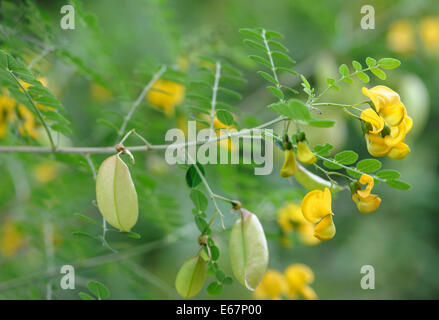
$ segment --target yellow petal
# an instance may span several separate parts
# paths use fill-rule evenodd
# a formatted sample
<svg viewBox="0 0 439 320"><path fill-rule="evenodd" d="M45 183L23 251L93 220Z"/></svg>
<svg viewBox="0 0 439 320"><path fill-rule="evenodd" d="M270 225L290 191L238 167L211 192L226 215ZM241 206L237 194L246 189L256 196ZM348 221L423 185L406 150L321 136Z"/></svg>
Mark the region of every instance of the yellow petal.
<svg viewBox="0 0 439 320"><path fill-rule="evenodd" d="M378 135L372 134L367 134L365 135L367 146L368 152L373 156L377 157L381 157L385 156L390 152L391 148L391 147L387 145L382 137Z"/></svg>
<svg viewBox="0 0 439 320"><path fill-rule="evenodd" d="M368 89L364 87L361 89L363 94L370 98L374 105L376 110L384 119L390 126L395 126L399 124L403 119L406 114L406 110L400 99L399 95L391 89L385 86L380 85L372 88Z"/></svg>
<svg viewBox="0 0 439 320"><path fill-rule="evenodd" d="M410 149L408 145L404 143L400 143L391 149L391 150L388 154L389 157L393 159L402 159L406 157L410 151Z"/></svg>
<svg viewBox="0 0 439 320"><path fill-rule="evenodd" d="M305 298L303 299L310 300L316 300L318 299L317 295L314 290L310 287L309 286L305 286L300 293Z"/></svg>
<svg viewBox="0 0 439 320"><path fill-rule="evenodd" d="M314 235L317 238L322 241L324 241L332 239L335 235L336 231L335 226L333 222L332 215L330 214L325 217L315 226Z"/></svg>
<svg viewBox="0 0 439 320"><path fill-rule="evenodd" d="M365 198L369 196L372 189L374 185L374 180L370 175L364 174L360 177L359 181L362 185L366 185L366 188L363 190L357 190L357 193L360 197Z"/></svg>
<svg viewBox="0 0 439 320"><path fill-rule="evenodd" d="M306 143L307 142L301 141L298 142L298 147L297 152L299 161L303 163L310 164L314 164L316 161L317 160L315 156L311 151Z"/></svg>
<svg viewBox="0 0 439 320"><path fill-rule="evenodd" d="M312 246L317 245L321 241L315 237L314 236L314 228L313 224L307 222L306 224L301 224L299 225L297 230L299 234L299 238L302 243L308 246Z"/></svg>
<svg viewBox="0 0 439 320"><path fill-rule="evenodd" d="M301 208L303 215L305 219L312 223L316 223L322 218L328 215L332 215L331 204L331 194L328 188L325 188L324 191L319 190L315 190L311 191L307 194L305 196L302 201Z"/></svg>
<svg viewBox="0 0 439 320"><path fill-rule="evenodd" d="M373 212L377 210L381 202L381 198L376 195L372 194L365 198L362 198L357 195L359 194L353 194L352 197L353 200L356 204L359 211L363 213L369 213Z"/></svg>
<svg viewBox="0 0 439 320"><path fill-rule="evenodd" d="M284 151L285 158L284 163L281 169L280 173L281 177L287 178L293 176L297 169L297 166L295 157L293 149L289 149Z"/></svg>
<svg viewBox="0 0 439 320"><path fill-rule="evenodd" d="M303 264L295 263L297 264L292 264L288 266L284 273L289 287L295 291L301 291L303 287L314 281L314 275L311 269L307 266Z"/></svg>
<svg viewBox="0 0 439 320"><path fill-rule="evenodd" d="M255 290L254 295L256 299L279 299L281 295L285 293L287 289L286 284L286 280L283 274L275 270L268 270L264 275L259 285Z"/></svg>
<svg viewBox="0 0 439 320"><path fill-rule="evenodd" d="M405 53L409 53L415 50L415 39L414 30L412 25L410 21L406 20L399 20L390 26L389 30L387 34L387 43L390 49L396 52L404 54Z"/></svg>
<svg viewBox="0 0 439 320"><path fill-rule="evenodd" d="M411 117L407 116L405 116L403 122L405 123L406 133L407 133L412 129L413 125L413 121Z"/></svg>
<svg viewBox="0 0 439 320"><path fill-rule="evenodd" d="M384 127L384 119L377 114L372 108L368 108L361 112L360 118L364 121L369 123L372 125L372 129L371 133L376 134L380 132L381 132Z"/></svg>

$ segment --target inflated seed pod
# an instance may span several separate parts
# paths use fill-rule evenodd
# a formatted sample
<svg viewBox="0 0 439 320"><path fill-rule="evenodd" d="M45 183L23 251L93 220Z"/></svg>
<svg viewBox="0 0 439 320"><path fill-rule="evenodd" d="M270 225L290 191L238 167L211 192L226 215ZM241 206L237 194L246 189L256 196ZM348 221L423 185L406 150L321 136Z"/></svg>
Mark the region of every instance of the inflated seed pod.
<svg viewBox="0 0 439 320"><path fill-rule="evenodd" d="M268 263L268 249L264 231L256 215L244 209L241 209L241 218L236 221L232 229L229 242L230 250L230 256L232 269L235 276L239 282L250 290L254 290L260 282L266 270Z"/></svg>
<svg viewBox="0 0 439 320"><path fill-rule="evenodd" d="M96 187L96 197L99 210L107 222L114 227L122 231L130 231L132 227L136 224L138 217L138 203L137 194L127 166L120 158L118 154L109 157L102 163L97 174Z"/></svg>
<svg viewBox="0 0 439 320"><path fill-rule="evenodd" d="M195 256L185 261L178 272L176 278L175 282L175 286L177 291L182 297L186 298L190 298L198 294L201 290L205 282L206 276L206 263L201 256Z"/></svg>

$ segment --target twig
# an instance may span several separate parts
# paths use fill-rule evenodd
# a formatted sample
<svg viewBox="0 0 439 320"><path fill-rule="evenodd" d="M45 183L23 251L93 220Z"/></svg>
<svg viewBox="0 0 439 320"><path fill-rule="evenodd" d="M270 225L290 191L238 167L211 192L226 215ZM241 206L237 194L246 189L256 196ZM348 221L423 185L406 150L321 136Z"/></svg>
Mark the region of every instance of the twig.
<svg viewBox="0 0 439 320"><path fill-rule="evenodd" d="M119 140L123 134L129 121L133 115L136 109L140 103L144 98L146 94L157 80L159 79L166 70L166 66L164 64L159 70L158 72L154 74L152 78L147 84L144 88L141 93L131 107L129 111L125 117L121 127L120 128L118 134L117 140Z"/></svg>
<svg viewBox="0 0 439 320"><path fill-rule="evenodd" d="M212 91L211 109L210 116L210 130L213 135L215 134L214 130L214 126L215 110L216 104L217 94L221 72L221 64L220 62L216 62L216 66L215 77L214 83Z"/></svg>
<svg viewBox="0 0 439 320"><path fill-rule="evenodd" d="M45 153L68 154L110 154L115 152L114 146L108 147L60 147L54 150L50 147L30 146L0 146L0 153ZM265 128L287 119L286 117L280 116L259 126L249 129L244 129L240 131L230 133L229 135L224 135L213 137L205 141L200 141L196 140L178 144L145 145L141 145L126 147L126 149L132 152L144 152L150 149L155 150L164 150L171 146L178 148L207 143L228 139L232 137L250 134L252 131Z"/></svg>

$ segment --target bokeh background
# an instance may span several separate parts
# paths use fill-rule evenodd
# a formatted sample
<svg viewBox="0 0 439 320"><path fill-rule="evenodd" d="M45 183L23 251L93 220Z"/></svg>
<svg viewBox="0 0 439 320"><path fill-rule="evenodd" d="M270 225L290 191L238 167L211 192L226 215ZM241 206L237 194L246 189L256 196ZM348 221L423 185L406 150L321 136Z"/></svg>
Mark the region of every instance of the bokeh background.
<svg viewBox="0 0 439 320"><path fill-rule="evenodd" d="M265 27L285 34L284 43L297 63L294 69L304 74L318 91L324 90L326 76L337 76L338 65L369 57L395 57L402 61L402 67L388 72L388 78L383 81L373 78L370 85L383 84L397 90L414 122L414 128L407 139L412 152L402 161L383 159L384 168L396 168L413 187L408 191L400 191L381 185L373 189L384 199L378 212L367 215L358 212L347 190L339 193L333 204L337 234L333 240L309 247L293 237L293 245L285 246L276 217L279 209L288 201L299 202L305 191L300 185L280 178L278 172L282 162L281 153L277 154L272 176L254 176L252 166L207 165L206 176L214 191L240 200L262 220L269 242L271 269L282 271L292 263L304 263L314 271L315 281L311 284L320 299L434 299L439 297L438 167L439 75L439 7L436 0L367 1L253 0L135 0L117 1L99 0L74 2L76 13L76 30L63 30L59 27L60 9L67 1L0 1L0 48L31 62L48 45L57 47L34 66L34 73L43 77L66 108L73 133L59 139L62 146L111 146L117 138L112 126L119 127L123 116L158 66L164 64L185 70L183 82L195 75L200 55L223 59L242 71L247 82L234 88L244 96L237 104L237 121L241 127L270 120L276 115L265 106L275 101L255 72L261 68L248 58L249 50L238 31L241 27ZM140 240L115 232L108 232L107 241L119 252L113 253L98 240L78 235L78 231L98 237L102 232L101 226L86 222L74 213L80 213L100 222L100 215L94 204L95 188L91 170L83 157L64 155L0 154L0 299L46 299L49 284L54 299L77 299L89 280L101 281L110 289L112 299L175 299L174 279L180 265L198 251L197 232L191 212L192 206L182 169L165 163L162 152L153 152L136 155L136 164L130 167L139 197L140 218L133 231L141 235ZM359 124L332 110L325 110L329 118L338 120L335 128L306 130L311 144L330 142L337 150L353 149L363 158L369 158ZM144 101L129 125L154 143L164 143L164 133L190 118L189 102L182 103L170 117ZM48 144L40 127L38 139L22 136L11 123L0 138L1 145ZM342 91L329 93L325 100L346 103L362 102L361 83L357 81L352 85L342 84ZM228 233L215 222L213 238L221 250L220 265L226 273L231 274L228 256ZM210 297L204 289L196 298L218 298L231 299L252 298L252 294L236 282L224 287L221 296ZM76 290L61 290L59 267L65 264L76 266ZM362 30L360 9L367 3L375 8L375 30ZM375 267L375 290L362 290L360 269L364 264ZM230 228L235 218L224 204L226 228ZM282 80L299 90L298 79L289 75ZM106 156L93 155L96 167ZM142 144L131 137L127 144Z"/></svg>

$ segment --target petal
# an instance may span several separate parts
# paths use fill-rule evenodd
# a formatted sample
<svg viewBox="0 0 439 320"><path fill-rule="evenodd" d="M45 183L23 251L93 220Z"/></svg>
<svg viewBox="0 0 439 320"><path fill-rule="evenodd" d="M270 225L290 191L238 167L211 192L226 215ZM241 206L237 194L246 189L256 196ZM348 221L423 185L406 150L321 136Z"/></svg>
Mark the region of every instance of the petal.
<svg viewBox="0 0 439 320"><path fill-rule="evenodd" d="M293 149L289 149L284 151L285 158L284 163L281 169L280 173L281 177L287 178L292 176L296 171L297 170L297 166L295 157Z"/></svg>
<svg viewBox="0 0 439 320"><path fill-rule="evenodd" d="M367 134L365 135L366 139L368 152L373 156L377 157L381 157L385 156L390 152L391 148L391 147L387 145L382 137L377 135L371 134Z"/></svg>
<svg viewBox="0 0 439 320"><path fill-rule="evenodd" d="M286 290L286 280L283 274L275 270L268 270L264 275L259 285L255 290L255 297L259 299L264 299L268 298L272 299L276 299L282 295Z"/></svg>
<svg viewBox="0 0 439 320"><path fill-rule="evenodd" d="M317 295L314 290L310 287L309 286L305 286L301 291L300 294L307 300L316 300L318 299Z"/></svg>
<svg viewBox="0 0 439 320"><path fill-rule="evenodd" d="M335 235L336 231L335 226L333 222L332 215L330 214L325 217L315 226L314 235L317 238L322 241L324 241L332 239Z"/></svg>
<svg viewBox="0 0 439 320"><path fill-rule="evenodd" d="M305 219L312 223L316 223L322 218L328 215L328 214L332 214L331 205L331 194L328 188L323 191L319 190L315 190L311 191L304 197L302 201L301 208L303 215Z"/></svg>
<svg viewBox="0 0 439 320"><path fill-rule="evenodd" d="M305 286L310 283L314 282L314 275L311 269L307 266L303 264L296 263L288 266L284 273L288 284L290 288L299 291Z"/></svg>
<svg viewBox="0 0 439 320"><path fill-rule="evenodd" d="M315 156L311 151L306 143L307 142L301 141L298 142L298 147L297 152L299 161L303 163L310 164L314 164L316 161L317 160Z"/></svg>
<svg viewBox="0 0 439 320"><path fill-rule="evenodd" d="M406 124L403 120L398 126L394 126L390 128L390 134L389 134L384 137L384 141L388 146L393 147L402 142L403 142L404 139L406 135Z"/></svg>
<svg viewBox="0 0 439 320"><path fill-rule="evenodd" d="M404 118L406 113L406 110L404 106L400 101L399 103L391 105L387 105L380 110L380 114L384 119L390 126L395 126L399 125Z"/></svg>
<svg viewBox="0 0 439 320"><path fill-rule="evenodd" d="M359 181L362 185L366 185L366 188L363 190L357 190L357 194L362 198L364 198L368 197L374 185L374 180L370 175L364 174L360 177Z"/></svg>
<svg viewBox="0 0 439 320"><path fill-rule="evenodd" d="M351 196L353 200L356 204L359 211L363 213L369 213L373 212L377 210L381 202L381 198L376 195L372 194L365 198L362 198L357 195L359 194L355 194Z"/></svg>
<svg viewBox="0 0 439 320"><path fill-rule="evenodd" d="M363 87L362 89L362 93L371 99L375 107L377 112L381 112L381 109L395 104L400 103L400 97L396 92L389 88L385 86L379 85L381 86L376 86L370 89Z"/></svg>
<svg viewBox="0 0 439 320"><path fill-rule="evenodd" d="M379 116L372 108L368 108L361 112L360 118L364 121L369 123L372 125L372 129L371 133L376 134L380 132L381 132L384 127L384 119Z"/></svg>
<svg viewBox="0 0 439 320"><path fill-rule="evenodd" d="M388 154L389 157L393 159L401 159L405 158L410 151L410 149L408 145L404 143L400 143L391 149L391 150Z"/></svg>

